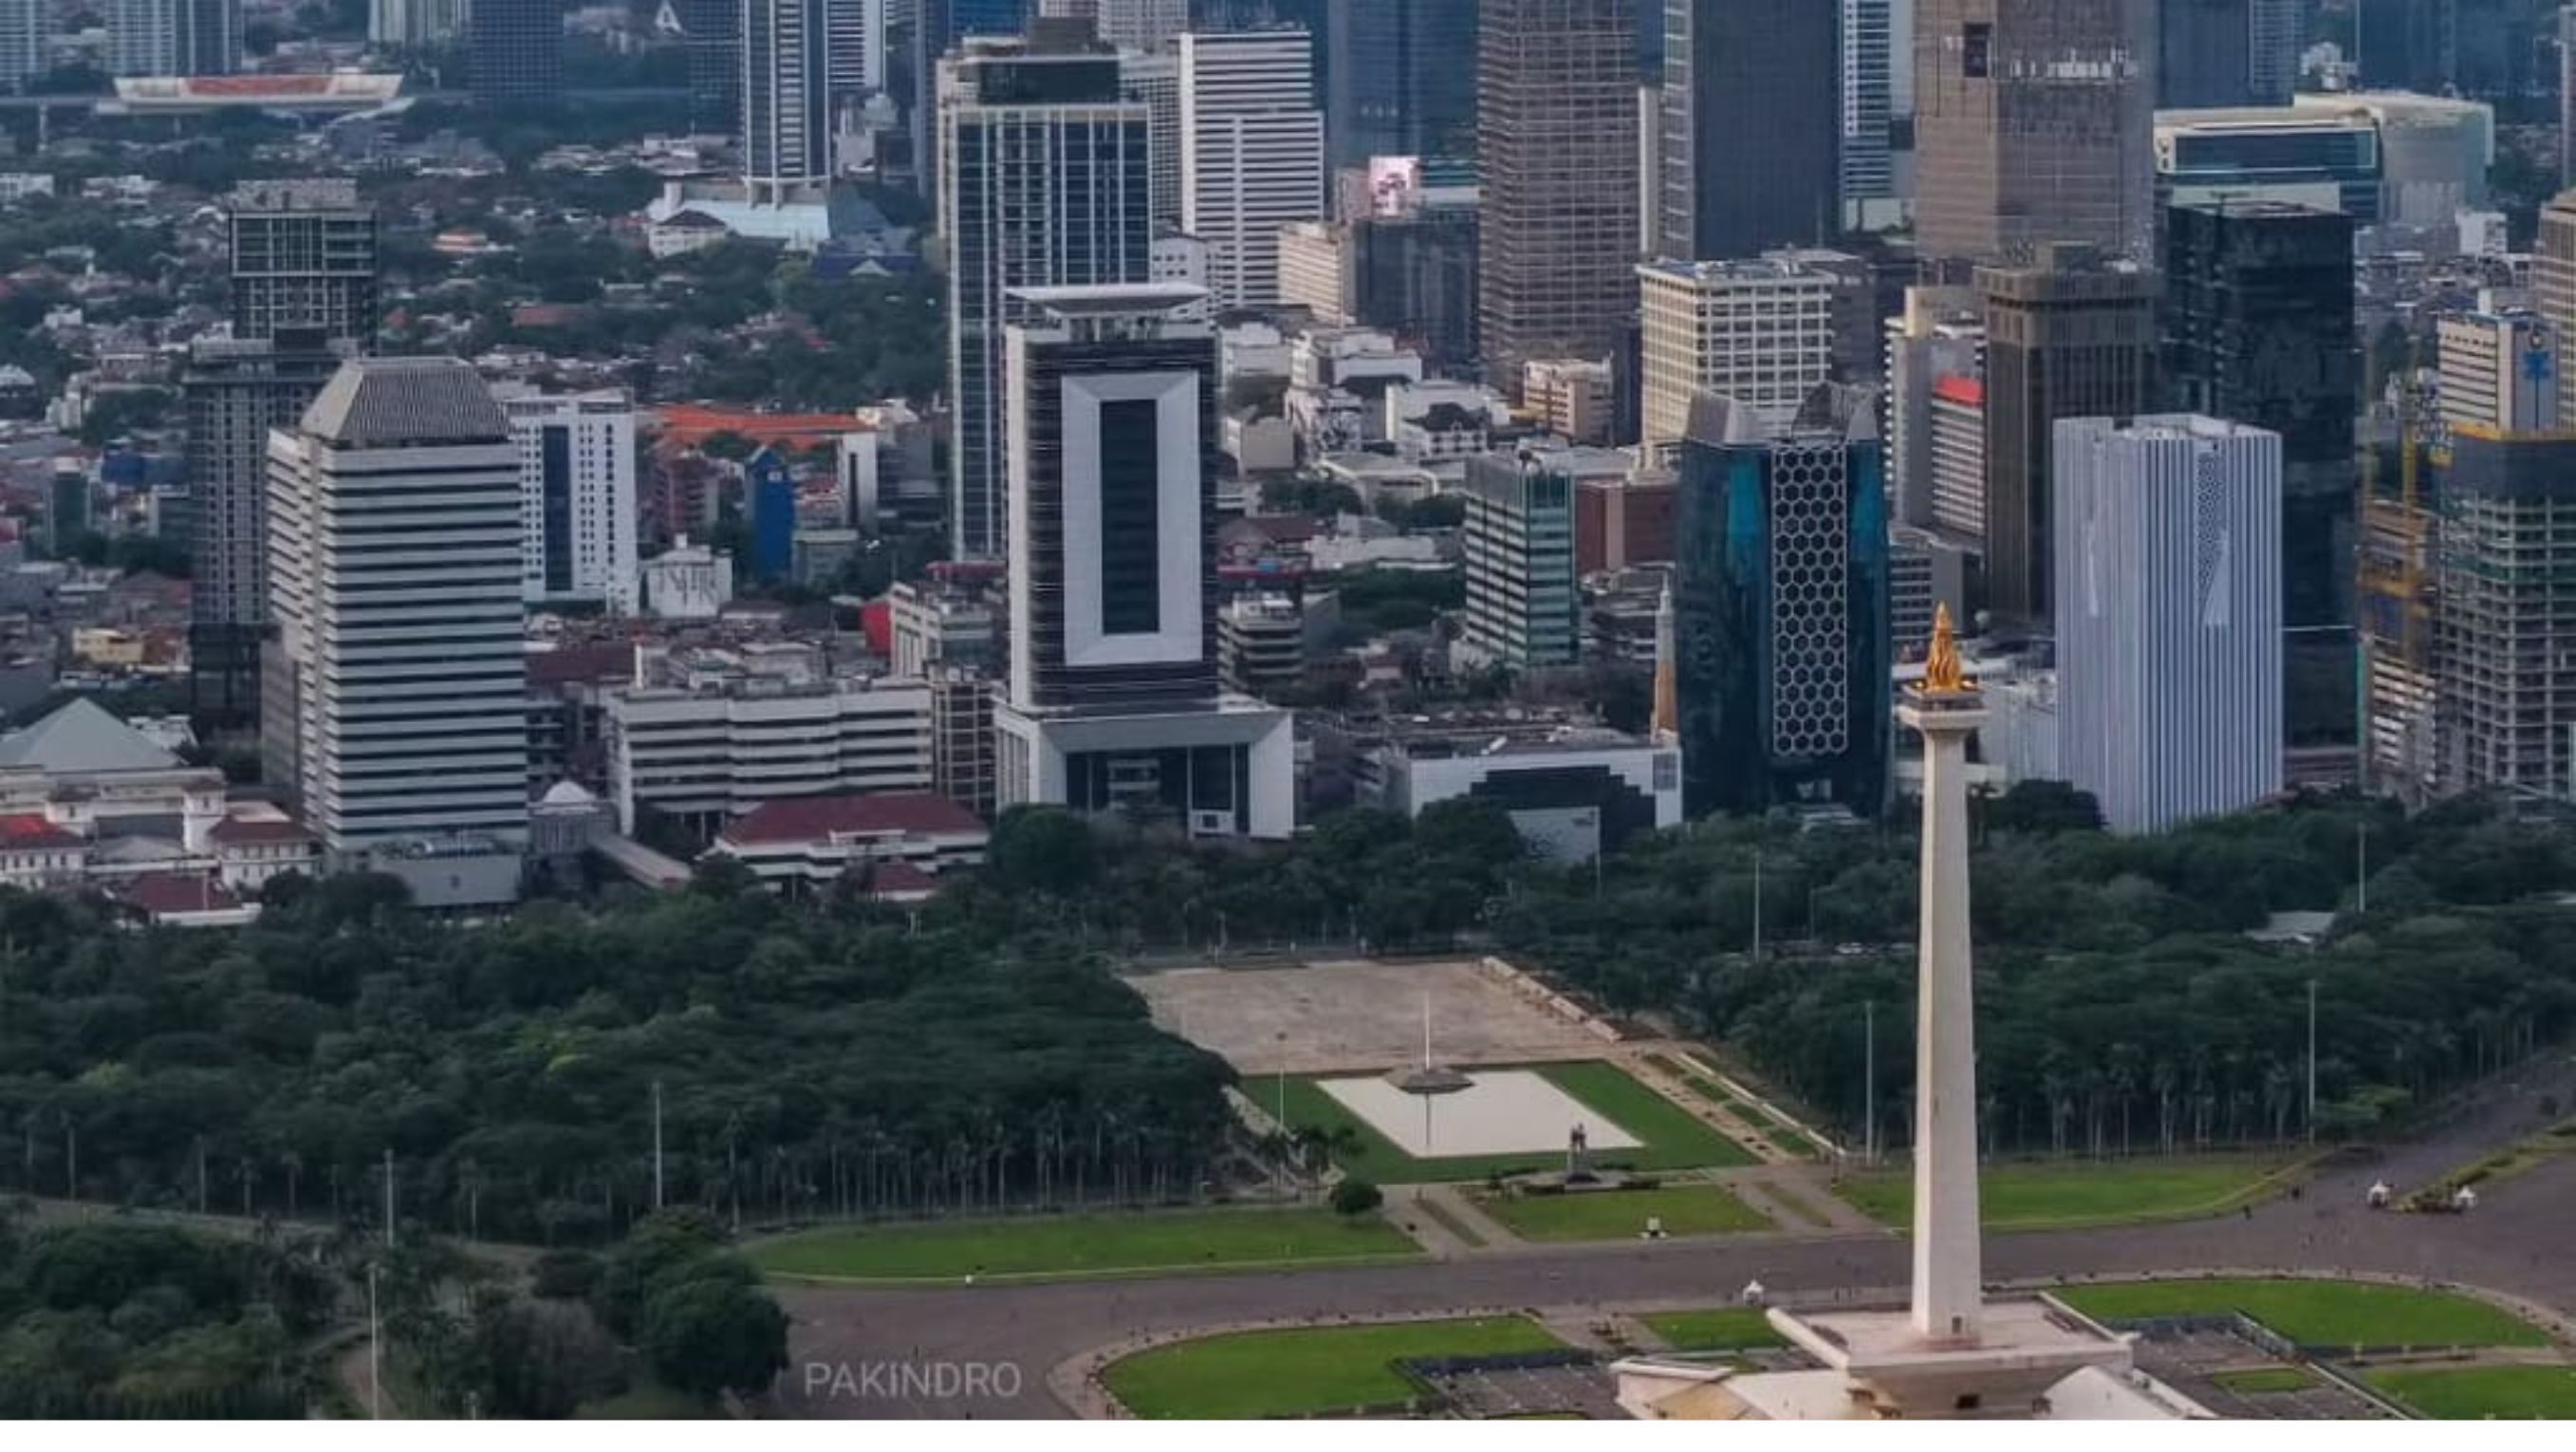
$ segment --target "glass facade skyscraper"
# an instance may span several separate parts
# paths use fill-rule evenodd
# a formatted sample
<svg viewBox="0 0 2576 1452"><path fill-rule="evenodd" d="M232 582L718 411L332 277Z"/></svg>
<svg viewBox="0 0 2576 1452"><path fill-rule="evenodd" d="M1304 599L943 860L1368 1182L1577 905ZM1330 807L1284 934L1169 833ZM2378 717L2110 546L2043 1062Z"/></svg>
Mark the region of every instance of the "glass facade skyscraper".
<svg viewBox="0 0 2576 1452"><path fill-rule="evenodd" d="M1770 427L1758 411L1702 394L1682 444L1674 585L1677 697L1687 815L1840 809L1875 818L1886 804L1891 739L1888 525L1874 402L1868 391L1824 384L1785 428Z"/></svg>

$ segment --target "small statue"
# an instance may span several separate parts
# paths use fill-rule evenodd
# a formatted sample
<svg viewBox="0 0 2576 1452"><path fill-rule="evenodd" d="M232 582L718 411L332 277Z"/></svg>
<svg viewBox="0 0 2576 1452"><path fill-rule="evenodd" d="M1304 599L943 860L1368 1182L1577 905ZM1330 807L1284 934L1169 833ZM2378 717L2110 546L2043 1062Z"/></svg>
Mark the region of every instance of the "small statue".
<svg viewBox="0 0 2576 1452"><path fill-rule="evenodd" d="M1960 695L1974 692L1976 687L1968 681L1957 647L1951 618L1945 602L1937 606L1934 627L1921 688L1925 695Z"/></svg>

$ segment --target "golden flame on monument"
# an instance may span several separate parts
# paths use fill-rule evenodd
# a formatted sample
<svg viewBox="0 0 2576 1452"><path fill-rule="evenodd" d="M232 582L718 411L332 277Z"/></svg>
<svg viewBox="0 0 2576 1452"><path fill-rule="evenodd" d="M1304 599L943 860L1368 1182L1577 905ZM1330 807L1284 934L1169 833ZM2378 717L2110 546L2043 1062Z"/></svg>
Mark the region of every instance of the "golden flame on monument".
<svg viewBox="0 0 2576 1452"><path fill-rule="evenodd" d="M1978 688L1966 675L1956 642L1953 623L1945 602L1938 605L1924 674L1918 689L1925 696L1955 696L1975 694Z"/></svg>

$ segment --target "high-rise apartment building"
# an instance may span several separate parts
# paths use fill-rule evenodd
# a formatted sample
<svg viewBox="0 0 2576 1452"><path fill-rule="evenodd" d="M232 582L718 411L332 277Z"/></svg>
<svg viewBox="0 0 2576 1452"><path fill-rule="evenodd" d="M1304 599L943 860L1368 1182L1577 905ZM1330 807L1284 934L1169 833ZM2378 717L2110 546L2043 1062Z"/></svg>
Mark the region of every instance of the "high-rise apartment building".
<svg viewBox="0 0 2576 1452"><path fill-rule="evenodd" d="M109 15L111 69L118 76L200 76L232 74L240 65L242 30L239 0L114 0Z"/></svg>
<svg viewBox="0 0 2576 1452"><path fill-rule="evenodd" d="M812 184L830 175L830 0L746 0L743 7L742 159L744 179L753 201L777 201L790 190Z"/></svg>
<svg viewBox="0 0 2576 1452"><path fill-rule="evenodd" d="M529 603L596 602L623 616L638 612L638 572L635 408L625 391L612 389L569 395L517 394L500 400L518 453L522 500L524 597Z"/></svg>
<svg viewBox="0 0 2576 1452"><path fill-rule="evenodd" d="M2152 832L2195 817L2238 811L2281 790L2284 742L2280 442L2268 431L2195 415L2151 415L2125 421L2102 418L2063 419L2055 425L2058 759L2070 783L2096 797L2107 826L2118 832Z"/></svg>
<svg viewBox="0 0 2576 1452"><path fill-rule="evenodd" d="M1610 356L1635 307L1639 193L1636 136L1636 0L1481 0L1477 54L1478 170L1481 185L1480 336L1489 379L1502 389L1517 389L1530 358Z"/></svg>
<svg viewBox="0 0 2576 1452"><path fill-rule="evenodd" d="M949 395L953 412L950 515L952 548L963 558L994 559L1003 556L1007 481L1003 341L1012 290L1028 287L1143 282L1149 275L1152 242L1149 110L1122 97L1119 59L1112 54L1038 49L1004 38L976 38L947 69L941 120L940 232L948 249Z"/></svg>
<svg viewBox="0 0 2576 1452"><path fill-rule="evenodd" d="M1695 405L1681 452L1675 571L1676 698L1686 814L1838 810L1875 818L1887 802L1891 740L1888 525L1873 398L1867 391L1823 384L1786 420L1706 394Z"/></svg>
<svg viewBox="0 0 2576 1452"><path fill-rule="evenodd" d="M1266 307L1278 304L1278 236L1284 224L1324 218L1323 116L1314 103L1312 39L1304 30L1286 28L1247 32L1187 33L1180 40L1183 228L1208 246L1209 292L1219 307Z"/></svg>
<svg viewBox="0 0 2576 1452"><path fill-rule="evenodd" d="M2438 413L2445 432L2467 425L2507 434L2531 434L2559 429L2557 332L2540 315L2520 308L2446 315L2437 321Z"/></svg>
<svg viewBox="0 0 2576 1452"><path fill-rule="evenodd" d="M371 344L378 322L378 223L374 209L358 200L355 182L344 178L246 182L227 198L233 330L235 338L271 338L282 330L319 329L330 337Z"/></svg>
<svg viewBox="0 0 2576 1452"><path fill-rule="evenodd" d="M1103 43L1120 50L1167 51L1181 32L1190 28L1190 0L1095 0L1092 21Z"/></svg>
<svg viewBox="0 0 2576 1452"><path fill-rule="evenodd" d="M2053 423L2063 418L2124 418L2148 411L2154 396L2157 278L2149 269L2078 246L2042 245L2033 266L1978 269L1986 319L1985 427L1986 449L1985 563L1991 609L2006 618L2044 629L2052 616L2051 475Z"/></svg>
<svg viewBox="0 0 2576 1452"><path fill-rule="evenodd" d="M2176 206L2168 211L2161 324L2164 395L2174 409L2226 419L2270 431L2280 440L2284 610L2287 626L2305 643L2292 650L2326 649L2329 636L2304 634L2349 625L2354 531L2354 418L2359 387L2354 312L2353 219L2340 213L2270 201ZM2312 719L2312 707L2293 701L2293 739L2342 738L2351 724L2348 710L2328 708L2333 720Z"/></svg>
<svg viewBox="0 0 2576 1452"><path fill-rule="evenodd" d="M1841 131L1840 88L1828 79L1842 74L1838 5L1817 0L1668 0L1660 100L1662 124L1657 150L1661 172L1655 254L1681 260L1747 258L1768 248L1824 242L1838 232L1841 214L1838 154Z"/></svg>
<svg viewBox="0 0 2576 1452"><path fill-rule="evenodd" d="M835 107L885 88L889 0L824 0L824 28L828 93Z"/></svg>
<svg viewBox="0 0 2576 1452"><path fill-rule="evenodd" d="M469 25L469 68L475 104L488 108L551 106L558 99L563 77L563 14L556 0L472 0Z"/></svg>
<svg viewBox="0 0 2576 1452"><path fill-rule="evenodd" d="M1205 295L1197 288L1150 285L1022 289L1008 344L1010 416L1009 684L996 716L999 804L1040 803L1174 819L1191 835L1281 838L1294 830L1293 739L1289 714L1220 690L1216 622L1215 480L1220 392L1216 327L1195 314Z"/></svg>
<svg viewBox="0 0 2576 1452"><path fill-rule="evenodd" d="M1760 412L1776 423L1785 422L1833 372L1837 277L1786 254L1737 261L1662 261L1638 265L1643 342L1644 441L1650 449L1679 442L1689 425L1696 396L1704 390Z"/></svg>
<svg viewBox="0 0 2576 1452"><path fill-rule="evenodd" d="M0 0L0 94L11 94L47 71L50 63L47 51L51 18L49 0Z"/></svg>
<svg viewBox="0 0 2576 1452"><path fill-rule="evenodd" d="M1489 453L1469 458L1463 489L1466 610L1459 645L1462 659L1519 670L1573 664L1579 647L1576 559L1576 480L1572 472L1544 456Z"/></svg>
<svg viewBox="0 0 2576 1452"><path fill-rule="evenodd" d="M376 219L346 179L249 183L228 197L233 338L199 340L181 381L187 414L186 460L195 527L190 639L191 711L202 730L227 734L256 726L259 709L259 647L269 621L265 562L268 434L295 425L345 356L370 346L377 318Z"/></svg>
<svg viewBox="0 0 2576 1452"><path fill-rule="evenodd" d="M471 365L448 358L352 359L336 372L295 429L271 436L267 527L271 609L277 632L268 664L273 688L263 730L284 743L268 757L289 767L271 784L295 792L307 821L333 855L457 837L524 845L528 810L519 464L508 421Z"/></svg>
<svg viewBox="0 0 2576 1452"><path fill-rule="evenodd" d="M1921 0L1915 11L1914 48L1918 248L1924 256L2019 261L2037 245L2072 240L2140 260L2152 256L2151 144L2157 21L2154 0Z"/></svg>
<svg viewBox="0 0 2576 1452"><path fill-rule="evenodd" d="M1374 156L1469 158L1476 154L1477 109L1476 72L1470 59L1477 54L1479 0L1330 0L1327 28L1327 130L1333 167L1361 166Z"/></svg>

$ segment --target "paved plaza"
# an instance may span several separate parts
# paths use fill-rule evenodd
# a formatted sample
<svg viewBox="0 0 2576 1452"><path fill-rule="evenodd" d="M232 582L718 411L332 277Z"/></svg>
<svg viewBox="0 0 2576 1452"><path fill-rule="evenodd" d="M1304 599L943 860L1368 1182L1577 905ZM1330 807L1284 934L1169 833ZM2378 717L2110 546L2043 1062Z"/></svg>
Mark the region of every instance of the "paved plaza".
<svg viewBox="0 0 2576 1452"><path fill-rule="evenodd" d="M1581 1127L1592 1150L1632 1149L1643 1143L1610 1119L1590 1109L1538 1073L1519 1069L1470 1073L1470 1089L1430 1096L1407 1093L1381 1075L1321 1080L1317 1086L1405 1152L1418 1159L1445 1156L1476 1156L1564 1150L1573 1129Z"/></svg>
<svg viewBox="0 0 2576 1452"><path fill-rule="evenodd" d="M1143 974L1127 980L1147 999L1155 1024L1219 1054L1243 1074L1371 1073L1420 1061L1427 998L1435 1059L1453 1065L1495 1065L1599 1058L1608 1046L1585 1028L1529 1000L1470 961L1396 962L1359 961L1241 969L1194 967ZM1561 1125L1552 1144L1563 1145Z"/></svg>

